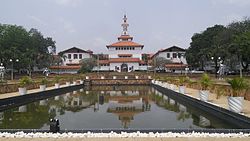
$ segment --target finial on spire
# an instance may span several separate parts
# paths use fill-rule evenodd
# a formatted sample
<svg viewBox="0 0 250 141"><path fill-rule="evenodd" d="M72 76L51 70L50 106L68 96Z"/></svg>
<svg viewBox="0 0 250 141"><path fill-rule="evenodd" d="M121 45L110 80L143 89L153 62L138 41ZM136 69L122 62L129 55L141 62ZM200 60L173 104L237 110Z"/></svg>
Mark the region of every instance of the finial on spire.
<svg viewBox="0 0 250 141"><path fill-rule="evenodd" d="M128 33L128 29L127 29L129 25L127 22L127 18L125 13L124 16L122 25L123 29L123 35L127 35Z"/></svg>

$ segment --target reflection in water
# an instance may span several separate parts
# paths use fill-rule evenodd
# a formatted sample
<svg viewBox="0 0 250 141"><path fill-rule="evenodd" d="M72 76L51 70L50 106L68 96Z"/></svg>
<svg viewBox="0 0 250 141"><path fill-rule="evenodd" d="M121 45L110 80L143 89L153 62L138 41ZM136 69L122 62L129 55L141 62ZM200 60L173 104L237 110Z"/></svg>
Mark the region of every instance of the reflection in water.
<svg viewBox="0 0 250 141"><path fill-rule="evenodd" d="M19 112L27 112L27 105L22 105L24 106L19 106L18 111Z"/></svg>
<svg viewBox="0 0 250 141"><path fill-rule="evenodd" d="M200 118L199 125L203 127L210 127L210 120L209 120L203 116L200 116Z"/></svg>
<svg viewBox="0 0 250 141"><path fill-rule="evenodd" d="M46 99L44 100L40 100L39 104L40 106L44 106L47 105L47 100Z"/></svg>
<svg viewBox="0 0 250 141"><path fill-rule="evenodd" d="M196 109L188 107L178 102L166 95L164 95L152 87L148 86L100 86L98 87L92 87L56 96L52 98L42 100L25 105L10 109L0 113L0 128L27 128L48 129L49 127L48 123L50 118L59 118L62 129L102 128L180 128L235 128L228 125L222 121L196 110Z"/></svg>
<svg viewBox="0 0 250 141"><path fill-rule="evenodd" d="M60 96L56 96L55 95L54 100L58 101L56 100L59 100Z"/></svg>
<svg viewBox="0 0 250 141"><path fill-rule="evenodd" d="M112 113L118 116L122 123L122 126L127 129L131 121L132 120L134 119L134 115L145 111L149 111L150 110L149 101L148 97L142 96L139 95L139 91L125 91L124 93L122 92L114 93L110 93L110 97L108 97L109 101L109 104L107 112Z"/></svg>

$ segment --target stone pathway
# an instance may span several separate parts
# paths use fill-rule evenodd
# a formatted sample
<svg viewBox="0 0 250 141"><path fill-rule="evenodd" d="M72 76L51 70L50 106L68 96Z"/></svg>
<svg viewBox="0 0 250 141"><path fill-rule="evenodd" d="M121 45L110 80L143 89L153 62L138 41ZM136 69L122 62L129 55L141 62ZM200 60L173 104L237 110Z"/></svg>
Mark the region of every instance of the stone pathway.
<svg viewBox="0 0 250 141"><path fill-rule="evenodd" d="M19 96L20 95L19 92L14 92L10 93L0 94L0 99L2 99L12 97ZM39 90L41 89L33 89L31 90L27 90L27 94L31 94L37 92L41 91ZM56 88L53 86L51 87L47 87L46 90L50 90ZM60 85L60 88L68 86L66 84L64 85Z"/></svg>
<svg viewBox="0 0 250 141"><path fill-rule="evenodd" d="M218 99L216 99L216 94L212 93L211 92L209 96L209 100L208 102L219 107L224 107L222 108L228 109L228 105L227 96L222 96ZM194 89L190 88L186 88L186 94L194 98L199 99L199 90ZM250 101L246 100L244 100L244 104L243 113L240 114L247 116L248 117L250 117Z"/></svg>

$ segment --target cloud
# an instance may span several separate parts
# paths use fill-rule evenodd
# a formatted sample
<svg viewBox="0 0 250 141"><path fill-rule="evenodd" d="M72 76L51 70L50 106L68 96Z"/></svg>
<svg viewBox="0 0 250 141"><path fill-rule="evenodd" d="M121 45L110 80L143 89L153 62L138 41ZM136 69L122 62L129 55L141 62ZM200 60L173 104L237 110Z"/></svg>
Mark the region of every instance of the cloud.
<svg viewBox="0 0 250 141"><path fill-rule="evenodd" d="M250 4L250 0L212 0L212 4L216 5L225 4L237 6L244 7L248 7Z"/></svg>
<svg viewBox="0 0 250 141"><path fill-rule="evenodd" d="M48 24L44 21L37 17L32 15L28 15L28 18L35 22L36 23L37 23L43 26L47 26Z"/></svg>
<svg viewBox="0 0 250 141"><path fill-rule="evenodd" d="M100 37L96 37L98 38L95 38L93 42L93 46L98 47L104 47L102 46L106 47L105 46L108 42L104 39Z"/></svg>
<svg viewBox="0 0 250 141"><path fill-rule="evenodd" d="M65 6L69 6L76 7L80 1L81 0L55 0L55 2L59 5Z"/></svg>
<svg viewBox="0 0 250 141"><path fill-rule="evenodd" d="M62 25L64 30L69 33L75 33L76 31L75 27L74 27L73 23L70 22L65 20L66 19L61 18L60 20L59 18L59 21Z"/></svg>
<svg viewBox="0 0 250 141"><path fill-rule="evenodd" d="M225 17L225 19L226 23L229 23L235 21L239 21L243 19L244 18L240 15L236 14L232 14Z"/></svg>

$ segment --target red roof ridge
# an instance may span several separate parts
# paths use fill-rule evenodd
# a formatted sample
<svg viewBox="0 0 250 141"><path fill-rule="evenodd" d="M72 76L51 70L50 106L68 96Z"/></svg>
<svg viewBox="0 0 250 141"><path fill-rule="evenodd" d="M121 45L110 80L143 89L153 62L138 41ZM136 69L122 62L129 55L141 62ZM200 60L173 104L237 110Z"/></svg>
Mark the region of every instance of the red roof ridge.
<svg viewBox="0 0 250 141"><path fill-rule="evenodd" d="M145 46L132 41L119 41L117 42L116 42L110 45L107 45L107 47L141 47Z"/></svg>

